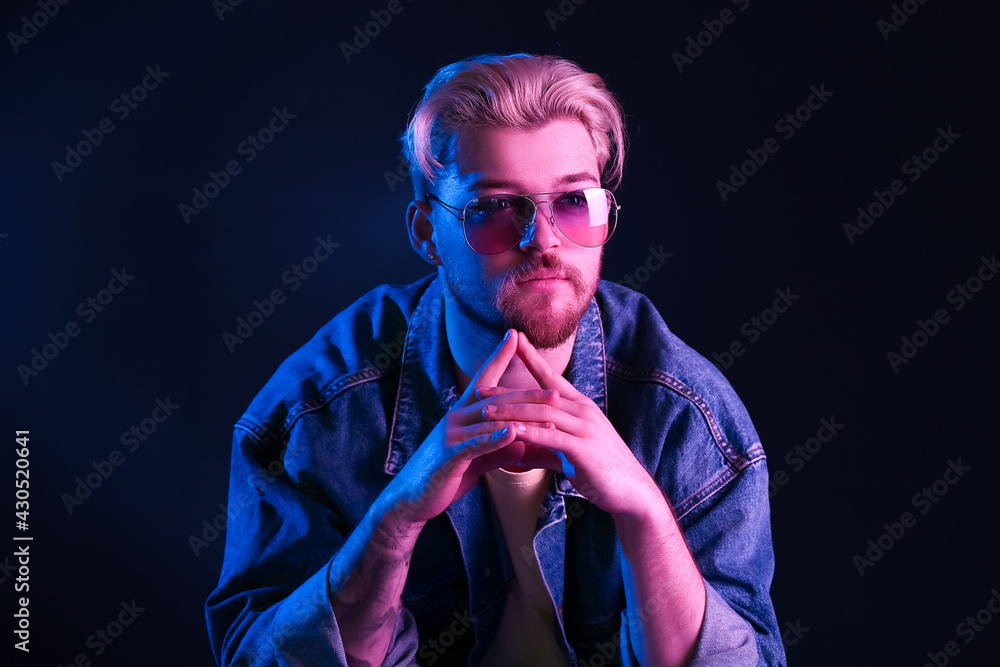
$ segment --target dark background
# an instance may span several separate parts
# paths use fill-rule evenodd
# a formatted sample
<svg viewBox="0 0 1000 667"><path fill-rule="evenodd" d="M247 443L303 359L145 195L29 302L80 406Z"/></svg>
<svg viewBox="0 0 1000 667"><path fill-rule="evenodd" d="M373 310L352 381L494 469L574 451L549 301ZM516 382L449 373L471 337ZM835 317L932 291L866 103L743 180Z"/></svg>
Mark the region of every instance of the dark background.
<svg viewBox="0 0 1000 667"><path fill-rule="evenodd" d="M221 15L212 2L76 2L65 5L15 51L8 35L0 46L2 351L1 412L7 536L30 535L30 656L12 650L16 543L0 549L0 583L7 601L0 633L17 664L68 665L81 653L98 665L212 665L202 607L222 568L224 538L206 526L224 521L232 425L279 364L336 313L378 283L410 283L429 271L406 241L402 214L411 194L408 181L396 182L400 133L423 85L438 67L474 53L523 51L563 55L602 75L624 103L630 136L619 230L607 248L604 278L634 277L676 333L709 359L739 340L745 351L724 370L752 414L774 472L785 471L771 498L777 568L771 594L787 640L789 663L808 665L922 665L953 640L960 651L949 665L997 665L1000 617L969 639L956 625L981 610L1000 583L996 512L997 280L988 281L960 311L946 296L997 252L997 3L982 1L906 3L913 14L885 39L877 23L894 13L887 2L768 3L721 0L654 7L630 1L573 3L543 2L411 3L347 62L341 48L386 2L284 3L247 0ZM30 429L30 529L14 529L14 429ZM770 136L781 146L725 203L715 185ZM243 170L187 225L177 209L233 158ZM232 353L221 338L276 288L288 298ZM897 178L907 190L852 244L843 227ZM51 166L107 116L116 126L61 182ZM680 73L672 57L727 7L736 18ZM238 145L284 107L296 118L249 164ZM812 85L834 93L790 139L776 132L774 122L806 102ZM860 576L855 560L908 510L917 522ZM122 121L109 106L157 66L170 74ZM340 245L295 292L281 276L312 252L319 236ZM135 278L89 323L76 308L123 268ZM940 127L961 136L913 183L902 164L932 144ZM950 319L895 371L887 358L941 308ZM740 328L771 306L778 288L800 297L754 343ZM911 500L960 459L969 470L923 515ZM80 331L26 384L19 370L72 320ZM179 407L132 452L119 439L168 399ZM116 450L121 464L69 513L64 500ZM817 433L823 418L844 425L809 461L785 458ZM132 601L144 611L109 645L90 639ZM18 33L39 5L8 1L0 14L0 31ZM643 268L653 246L673 255L652 274Z"/></svg>

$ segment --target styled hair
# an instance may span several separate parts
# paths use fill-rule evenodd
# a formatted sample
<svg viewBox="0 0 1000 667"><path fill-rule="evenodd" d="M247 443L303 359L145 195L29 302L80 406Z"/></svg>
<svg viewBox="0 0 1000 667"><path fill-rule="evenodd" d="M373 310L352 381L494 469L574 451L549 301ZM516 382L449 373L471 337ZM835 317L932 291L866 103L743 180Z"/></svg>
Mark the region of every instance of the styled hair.
<svg viewBox="0 0 1000 667"><path fill-rule="evenodd" d="M538 129L554 119L575 118L581 122L591 137L597 156L602 184L613 191L622 179L626 136L621 106L599 76L585 71L571 61L555 56L540 56L518 53L510 55L487 54L471 57L441 68L427 85L401 139L416 193L420 198L440 174L455 135L459 130L489 127L503 127L521 130Z"/></svg>

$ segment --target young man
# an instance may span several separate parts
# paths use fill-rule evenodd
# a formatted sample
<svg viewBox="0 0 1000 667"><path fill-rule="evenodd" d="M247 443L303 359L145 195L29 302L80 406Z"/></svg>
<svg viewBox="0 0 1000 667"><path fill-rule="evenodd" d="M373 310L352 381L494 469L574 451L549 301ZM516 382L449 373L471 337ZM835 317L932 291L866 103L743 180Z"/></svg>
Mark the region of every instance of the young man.
<svg viewBox="0 0 1000 667"><path fill-rule="evenodd" d="M621 110L599 78L558 57L475 57L444 68L432 79L403 139L417 192L406 213L411 244L437 273L407 287L379 287L336 317L282 366L237 424L234 442L225 566L206 608L213 647L221 665L352 665L779 664L785 659L768 591L773 569L765 458L756 433L739 399L715 368L671 334L649 301L635 292L599 280L602 251L616 224L619 207L611 191L621 178L624 138ZM402 356L385 358L398 340Z"/></svg>

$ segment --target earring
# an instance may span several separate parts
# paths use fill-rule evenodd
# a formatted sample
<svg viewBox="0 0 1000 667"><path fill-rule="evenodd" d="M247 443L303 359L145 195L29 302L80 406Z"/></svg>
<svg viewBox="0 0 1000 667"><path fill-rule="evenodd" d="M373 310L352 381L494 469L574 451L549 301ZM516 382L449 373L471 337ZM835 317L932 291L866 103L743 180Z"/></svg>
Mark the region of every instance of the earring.
<svg viewBox="0 0 1000 667"><path fill-rule="evenodd" d="M427 259L432 261L436 258L435 254L431 253L427 253L426 258L427 256Z"/></svg>

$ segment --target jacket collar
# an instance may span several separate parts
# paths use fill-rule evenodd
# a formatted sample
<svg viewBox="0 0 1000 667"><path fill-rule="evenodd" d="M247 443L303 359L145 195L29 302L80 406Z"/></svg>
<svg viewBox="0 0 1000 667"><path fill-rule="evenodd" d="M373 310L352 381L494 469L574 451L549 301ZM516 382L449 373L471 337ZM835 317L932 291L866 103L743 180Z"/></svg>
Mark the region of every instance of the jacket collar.
<svg viewBox="0 0 1000 667"><path fill-rule="evenodd" d="M438 278L431 281L418 303L409 321L389 439L389 448L384 471L392 475L398 474L406 462L458 398L451 356L447 342L442 281ZM566 374L571 383L582 393L590 398L607 414L607 394L604 338L601 317L596 301L592 300L581 319ZM557 488L560 492L580 496L560 473L557 477Z"/></svg>

